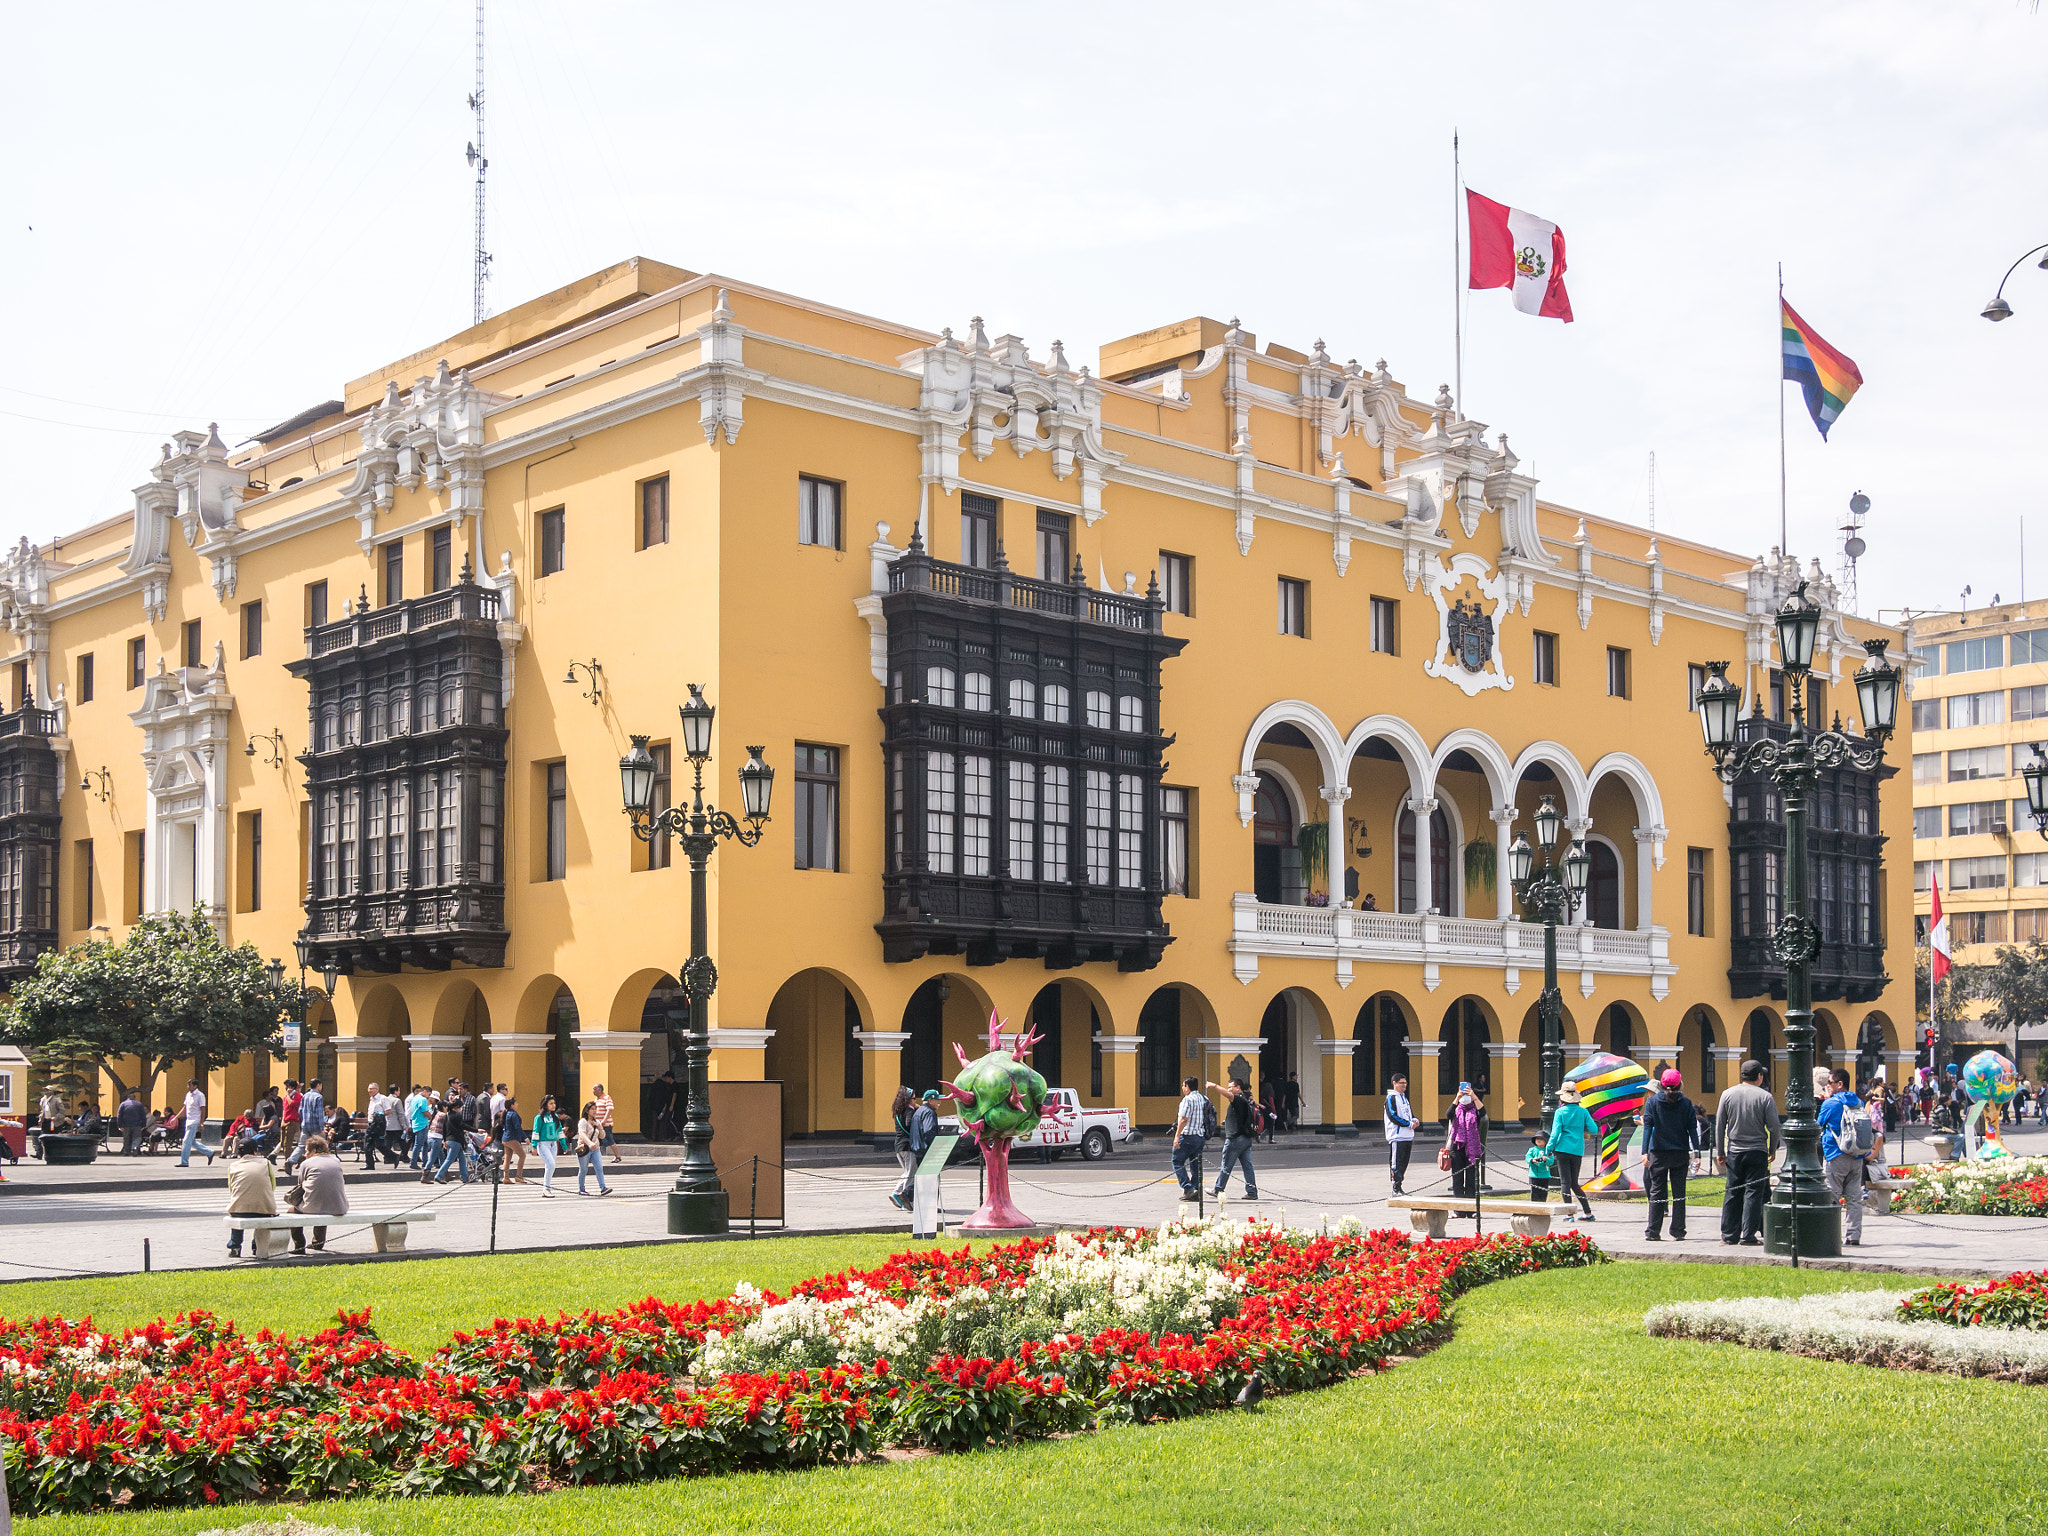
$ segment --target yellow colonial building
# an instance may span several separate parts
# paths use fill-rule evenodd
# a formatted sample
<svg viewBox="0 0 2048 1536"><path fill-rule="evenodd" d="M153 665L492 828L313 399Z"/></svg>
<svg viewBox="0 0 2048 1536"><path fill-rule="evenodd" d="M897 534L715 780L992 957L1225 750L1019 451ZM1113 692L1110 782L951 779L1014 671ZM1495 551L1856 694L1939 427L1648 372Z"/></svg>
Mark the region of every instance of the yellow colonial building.
<svg viewBox="0 0 2048 1536"><path fill-rule="evenodd" d="M19 974L40 948L120 935L140 912L198 905L232 938L289 960L297 933L341 978L315 1029L333 1099L359 1108L369 1081L509 1081L525 1095L610 1085L629 1131L640 1119L633 1088L663 1070L687 935L688 871L622 815L618 765L634 734L651 737L665 802L689 793L674 711L695 681L718 708L709 792L734 808L747 744L776 768L774 815L758 848L726 845L711 867L714 1077L779 1080L789 1136L880 1133L898 1081L929 1085L995 1012L1045 1033L1036 1064L1085 1100L1167 1123L1181 1075L1299 1076L1305 1123L1335 1131L1373 1122L1394 1069L1429 1116L1461 1078L1481 1083L1496 1120L1535 1115L1541 930L1517 920L1504 854L1548 794L1593 854L1588 911L1560 940L1569 1062L1603 1048L1679 1063L1710 1102L1742 1055L1782 1052L1783 984L1763 941L1778 912L1782 827L1768 789L1716 780L1690 708L1706 662L1727 661L1755 695L1750 731L1783 730L1771 616L1802 576L1826 601L1815 702L1851 716L1864 639L1892 633L1838 610L1825 577L1550 505L1502 435L1389 373L1200 318L1127 337L1087 366L974 318L939 334L640 259L606 270L356 379L330 400L234 449L204 428L176 435L123 511L38 549L22 544L0 572L15 691L0 737L21 786L0 839L1 958ZM1910 831L1910 796L1837 774L1816 817L1822 1051L1910 1052L1912 889L1880 857ZM213 1072L213 1109L231 1113L282 1067L249 1060Z"/></svg>

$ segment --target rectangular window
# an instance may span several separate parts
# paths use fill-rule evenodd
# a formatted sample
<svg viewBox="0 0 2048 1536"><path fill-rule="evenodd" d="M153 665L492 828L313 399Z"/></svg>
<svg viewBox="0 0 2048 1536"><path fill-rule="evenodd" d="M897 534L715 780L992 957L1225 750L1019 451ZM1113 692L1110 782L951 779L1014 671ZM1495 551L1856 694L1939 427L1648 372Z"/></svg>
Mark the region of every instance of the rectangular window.
<svg viewBox="0 0 2048 1536"><path fill-rule="evenodd" d="M1163 786L1161 790L1161 852L1164 892L1169 895L1188 896L1192 894L1191 835L1193 789Z"/></svg>
<svg viewBox="0 0 2048 1536"><path fill-rule="evenodd" d="M992 680L988 674L977 671L969 671L962 681L962 706L968 710L978 712L988 712L992 710Z"/></svg>
<svg viewBox="0 0 2048 1536"><path fill-rule="evenodd" d="M889 864L892 871L900 871L903 865L905 837L905 765L902 752L893 753L889 766L890 786L890 829Z"/></svg>
<svg viewBox="0 0 2048 1536"><path fill-rule="evenodd" d="M996 499L963 491L961 498L960 529L960 564L984 569L993 567L1000 503Z"/></svg>
<svg viewBox="0 0 2048 1536"><path fill-rule="evenodd" d="M984 755L969 754L962 757L961 798L961 871L963 875L985 877L992 873L993 782L990 759Z"/></svg>
<svg viewBox="0 0 2048 1536"><path fill-rule="evenodd" d="M540 576L546 576L561 571L565 565L565 508L558 507L541 513L539 518Z"/></svg>
<svg viewBox="0 0 2048 1536"><path fill-rule="evenodd" d="M2048 718L2048 683L2030 687L2011 689L2011 719L2016 722ZM2048 655L2044 655L2043 660L2048 662Z"/></svg>
<svg viewBox="0 0 2048 1536"><path fill-rule="evenodd" d="M201 621L195 619L187 622L183 627L183 665L188 668L198 668L203 666L202 653L203 640L201 630Z"/></svg>
<svg viewBox="0 0 2048 1536"><path fill-rule="evenodd" d="M1693 712L1697 711L1700 696L1704 688L1707 676L1706 668L1698 664L1690 664L1687 669L1688 679L1688 710Z"/></svg>
<svg viewBox="0 0 2048 1536"><path fill-rule="evenodd" d="M237 910L247 912L261 911L263 903L263 820L261 812L242 812L237 817L243 863L237 873L241 876L242 898Z"/></svg>
<svg viewBox="0 0 2048 1536"><path fill-rule="evenodd" d="M2022 943L2035 939L2048 939L2048 908L2023 908L2012 911L2013 942Z"/></svg>
<svg viewBox="0 0 2048 1536"><path fill-rule="evenodd" d="M479 801L478 805L479 865L480 879L487 884L497 883L500 878L502 835L502 768L484 768L478 781Z"/></svg>
<svg viewBox="0 0 2048 1536"><path fill-rule="evenodd" d="M1557 686L1558 678L1557 636L1552 632L1534 631L1533 636L1533 666L1534 680L1538 685Z"/></svg>
<svg viewBox="0 0 2048 1536"><path fill-rule="evenodd" d="M308 628L324 626L328 621L328 584L324 580L307 585L305 592L305 623Z"/></svg>
<svg viewBox="0 0 2048 1536"><path fill-rule="evenodd" d="M1835 942L1839 937L1839 885L1837 860L1821 857L1817 861L1818 915L1818 926L1821 939L1825 942Z"/></svg>
<svg viewBox="0 0 2048 1536"><path fill-rule="evenodd" d="M1949 807L1948 828L1950 836L1985 835L2004 828L2005 805L2002 801L1956 803Z"/></svg>
<svg viewBox="0 0 2048 1536"><path fill-rule="evenodd" d="M393 540L381 546L382 593L381 602L383 606L389 606L404 600L404 552L402 540Z"/></svg>
<svg viewBox="0 0 2048 1536"><path fill-rule="evenodd" d="M567 809L566 764L561 761L545 765L545 881L557 881L565 878L567 857Z"/></svg>
<svg viewBox="0 0 2048 1536"><path fill-rule="evenodd" d="M130 640L128 648L128 670L129 676L128 687L132 690L143 686L145 674L145 653L146 637L138 636Z"/></svg>
<svg viewBox="0 0 2048 1536"><path fill-rule="evenodd" d="M1041 700L1042 718L1047 724L1068 725L1070 718L1070 691L1065 685L1047 684L1041 690Z"/></svg>
<svg viewBox="0 0 2048 1536"><path fill-rule="evenodd" d="M1932 878L1939 864L1938 859L1914 862L1914 889L1916 893L1924 893L1931 890Z"/></svg>
<svg viewBox="0 0 2048 1536"><path fill-rule="evenodd" d="M77 700L80 704L91 702L94 697L94 656L90 652L81 654L77 662L77 677L76 692Z"/></svg>
<svg viewBox="0 0 2048 1536"><path fill-rule="evenodd" d="M2048 663L2048 630L2037 630L2012 634L2010 664L2014 666Z"/></svg>
<svg viewBox="0 0 2048 1536"><path fill-rule="evenodd" d="M1100 690L1088 690L1084 696L1084 716L1086 723L1091 729L1106 730L1111 727L1111 699L1107 692Z"/></svg>
<svg viewBox="0 0 2048 1536"><path fill-rule="evenodd" d="M639 547L643 550L667 544L670 539L670 479L665 475L642 482L639 488Z"/></svg>
<svg viewBox="0 0 2048 1536"><path fill-rule="evenodd" d="M1070 518L1064 514L1040 509L1036 516L1037 557L1039 580L1058 582L1069 578Z"/></svg>
<svg viewBox="0 0 2048 1536"><path fill-rule="evenodd" d="M1939 752L1913 754L1912 760L1912 783L1917 784L1943 783L1943 755Z"/></svg>
<svg viewBox="0 0 2048 1536"><path fill-rule="evenodd" d="M1033 763L1012 759L1007 764L1008 875L1011 879L1028 881L1035 879L1038 826L1037 801L1037 768Z"/></svg>
<svg viewBox="0 0 2048 1536"><path fill-rule="evenodd" d="M1370 621L1370 648L1371 652L1398 655L1398 604L1396 600L1372 595L1369 599Z"/></svg>
<svg viewBox="0 0 2048 1536"><path fill-rule="evenodd" d="M926 703L948 708L956 707L956 675L950 667L931 666L926 669Z"/></svg>
<svg viewBox="0 0 2048 1536"><path fill-rule="evenodd" d="M1609 646L1607 650L1607 696L1625 699L1630 697L1630 653L1628 649Z"/></svg>
<svg viewBox="0 0 2048 1536"><path fill-rule="evenodd" d="M1947 723L1949 728L1954 729L2003 723L2005 695L2001 690L1952 696L1947 699Z"/></svg>
<svg viewBox="0 0 2048 1536"><path fill-rule="evenodd" d="M1090 884L1105 886L1110 883L1110 848L1113 813L1111 775L1103 771L1087 770L1085 776L1085 849L1087 864L1087 879Z"/></svg>
<svg viewBox="0 0 2048 1536"><path fill-rule="evenodd" d="M1943 699L1923 699L1911 701L1911 725L1915 732L1941 729L1943 724Z"/></svg>
<svg viewBox="0 0 2048 1536"><path fill-rule="evenodd" d="M438 830L440 791L439 781L434 773L428 772L421 775L416 785L413 803L414 830L413 867L418 883L424 886L436 885L452 879L452 871L444 870L438 861Z"/></svg>
<svg viewBox="0 0 2048 1536"><path fill-rule="evenodd" d="M1705 937L1708 905L1707 879L1709 850L1689 847L1687 859L1688 901L1688 934Z"/></svg>
<svg viewBox="0 0 2048 1536"><path fill-rule="evenodd" d="M841 487L838 483L808 476L799 476L799 544L836 549L842 548Z"/></svg>
<svg viewBox="0 0 2048 1536"><path fill-rule="evenodd" d="M1950 674L1995 669L2004 665L2004 637L1995 635L1978 637L1946 644L1946 672Z"/></svg>
<svg viewBox="0 0 2048 1536"><path fill-rule="evenodd" d="M671 807L672 801L672 755L670 743L651 744L649 751L655 766L649 812L657 817ZM670 868L672 863L672 842L670 833L664 828L656 832L647 846L647 869L654 870Z"/></svg>
<svg viewBox="0 0 2048 1536"><path fill-rule="evenodd" d="M2006 932L2006 914L2002 911L1959 913L1952 915L1953 943L1959 946L1998 944L2005 942Z"/></svg>
<svg viewBox="0 0 2048 1536"><path fill-rule="evenodd" d="M843 993L843 1038L844 1064L842 1086L843 1098L857 1100L864 1098L864 1053L861 1048L861 1020L858 1004L849 990Z"/></svg>
<svg viewBox="0 0 2048 1536"><path fill-rule="evenodd" d="M1914 659L1922 663L1925 676L1938 676L1941 672L1941 647L1939 643L1930 643L1923 645L1917 645L1912 648L1911 654Z"/></svg>
<svg viewBox="0 0 2048 1536"><path fill-rule="evenodd" d="M1307 631L1307 581L1282 577L1278 583L1278 633L1305 638Z"/></svg>
<svg viewBox="0 0 2048 1536"><path fill-rule="evenodd" d="M927 866L932 873L950 874L954 873L957 843L958 794L955 780L956 760L953 753L927 751L925 805Z"/></svg>
<svg viewBox="0 0 2048 1536"><path fill-rule="evenodd" d="M1919 840L1942 837L1943 811L1941 806L1914 807L1914 837Z"/></svg>
<svg viewBox="0 0 2048 1536"><path fill-rule="evenodd" d="M1783 723L1787 720L1787 705L1785 679L1782 672L1774 670L1769 675L1769 718L1776 722Z"/></svg>
<svg viewBox="0 0 2048 1536"><path fill-rule="evenodd" d="M2005 750L2004 746L1987 746L1948 752L1948 783L1986 779L2002 779L2007 776Z"/></svg>
<svg viewBox="0 0 2048 1536"><path fill-rule="evenodd" d="M1127 733L1142 733L1144 729L1144 715L1143 702L1138 696L1126 694L1119 696L1117 703L1117 730Z"/></svg>
<svg viewBox="0 0 2048 1536"><path fill-rule="evenodd" d="M1143 780L1137 775L1124 774L1117 777L1117 885L1125 889L1140 889L1143 884L1143 843L1144 803Z"/></svg>
<svg viewBox="0 0 2048 1536"><path fill-rule="evenodd" d="M1071 818L1071 799L1070 770L1062 766L1045 766L1040 780L1041 802L1041 880L1053 883L1065 883L1069 878L1068 843Z"/></svg>
<svg viewBox="0 0 2048 1536"><path fill-rule="evenodd" d="M2016 886L2036 887L2048 885L2048 853L2030 852L2018 854L2014 857L2013 882Z"/></svg>
<svg viewBox="0 0 2048 1536"><path fill-rule="evenodd" d="M1873 872L1870 863L1858 861L1854 866L1856 888L1855 901L1854 930L1851 941L1858 944L1872 943L1874 906L1873 899Z"/></svg>
<svg viewBox="0 0 2048 1536"><path fill-rule="evenodd" d="M2007 882L2007 867L2005 858L2001 855L1964 859L1950 859L1949 864L1949 889L1954 890L1997 889L2005 887Z"/></svg>
<svg viewBox="0 0 2048 1536"><path fill-rule="evenodd" d="M1012 717L1020 719L1033 719L1036 714L1036 689L1028 679L1012 678L1008 685L1008 712Z"/></svg>
<svg viewBox="0 0 2048 1536"><path fill-rule="evenodd" d="M340 881L339 894L354 895L359 887L360 825L362 809L360 787L351 786L342 790L339 796L340 830Z"/></svg>
<svg viewBox="0 0 2048 1536"><path fill-rule="evenodd" d="M799 743L795 746L796 768L795 776L796 792L795 868L838 871L839 867L839 748Z"/></svg>
<svg viewBox="0 0 2048 1536"><path fill-rule="evenodd" d="M446 590L452 585L452 530L446 526L432 530L429 536L429 592L436 593Z"/></svg>
<svg viewBox="0 0 2048 1536"><path fill-rule="evenodd" d="M1193 557L1176 553L1160 551L1160 575L1162 599L1166 610L1185 616L1192 616L1192 587Z"/></svg>
<svg viewBox="0 0 2048 1536"><path fill-rule="evenodd" d="M1821 678L1809 676L1807 683L1806 718L1810 729L1818 730L1826 727L1826 684Z"/></svg>
<svg viewBox="0 0 2048 1536"><path fill-rule="evenodd" d="M94 927L98 919L94 845L92 839L81 839L75 845L75 867L78 896L76 900L77 927L88 931Z"/></svg>

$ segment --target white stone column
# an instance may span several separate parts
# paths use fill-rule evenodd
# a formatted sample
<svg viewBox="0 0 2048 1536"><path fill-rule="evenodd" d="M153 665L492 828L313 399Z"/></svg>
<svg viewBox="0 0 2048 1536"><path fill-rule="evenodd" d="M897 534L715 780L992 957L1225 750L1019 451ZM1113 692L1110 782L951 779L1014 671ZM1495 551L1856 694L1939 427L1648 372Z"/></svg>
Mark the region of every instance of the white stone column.
<svg viewBox="0 0 2048 1536"><path fill-rule="evenodd" d="M1582 817L1566 817L1564 823L1566 845L1563 852L1568 854L1570 842L1584 842L1592 826L1592 817ZM1592 917L1590 909L1591 892L1589 883L1588 891L1580 906L1577 921L1580 926L1592 926ZM1587 850L1590 859L1590 846Z"/></svg>
<svg viewBox="0 0 2048 1536"><path fill-rule="evenodd" d="M1493 809L1489 814L1496 825L1497 859L1496 881L1497 891L1497 917L1504 922L1513 915L1511 882L1509 878L1510 852L1513 824L1519 814L1515 806L1510 805Z"/></svg>
<svg viewBox="0 0 2048 1536"><path fill-rule="evenodd" d="M1417 913L1428 913L1438 899L1433 891L1432 864L1431 818L1439 802L1434 798L1411 797L1406 803L1414 817L1414 844L1416 907ZM1398 906L1398 828L1396 828L1396 886Z"/></svg>
<svg viewBox="0 0 2048 1536"><path fill-rule="evenodd" d="M1652 897L1656 850L1660 843L1659 829L1636 827L1633 834L1637 847L1636 874L1636 929L1646 932L1653 926L1653 902Z"/></svg>
<svg viewBox="0 0 2048 1536"><path fill-rule="evenodd" d="M1343 807L1353 792L1349 785L1324 785L1319 787L1319 793L1326 806L1325 817L1330 829L1326 842L1326 885L1331 909L1339 909L1345 898L1343 872L1347 865L1348 839L1345 835Z"/></svg>

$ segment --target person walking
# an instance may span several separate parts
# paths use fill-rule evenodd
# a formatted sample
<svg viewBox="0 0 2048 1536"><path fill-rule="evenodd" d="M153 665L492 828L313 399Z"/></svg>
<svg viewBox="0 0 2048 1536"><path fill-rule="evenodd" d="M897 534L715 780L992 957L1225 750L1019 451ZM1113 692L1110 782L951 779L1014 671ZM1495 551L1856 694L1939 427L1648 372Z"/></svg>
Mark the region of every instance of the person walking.
<svg viewBox="0 0 2048 1536"><path fill-rule="evenodd" d="M197 1080L189 1079L183 1102L183 1137L179 1167L188 1167L190 1157L195 1148L205 1153L210 1167L216 1154L202 1144L199 1138L204 1124L207 1099Z"/></svg>
<svg viewBox="0 0 2048 1536"><path fill-rule="evenodd" d="M305 1142L305 1153L299 1166L293 1213L311 1217L323 1215L346 1215L349 1209L343 1165L324 1135L310 1135ZM291 1230L294 1254L302 1255L308 1250L303 1227L294 1226ZM323 1251L328 1228L322 1224L313 1226L313 1251Z"/></svg>
<svg viewBox="0 0 2048 1536"><path fill-rule="evenodd" d="M1185 1200L1194 1201L1200 1199L1200 1162L1214 1117L1213 1107L1200 1090L1200 1080L1192 1075L1183 1079L1184 1094L1177 1109L1172 1156L1172 1167Z"/></svg>
<svg viewBox="0 0 2048 1536"><path fill-rule="evenodd" d="M1591 1115L1583 1106L1581 1090L1576 1083L1566 1082L1559 1088L1559 1102L1553 1117L1551 1132L1545 1144L1555 1164L1560 1198L1568 1204L1575 1198L1581 1209L1581 1219L1588 1222L1596 1220L1590 1202L1580 1182L1580 1173L1589 1139L1597 1146L1598 1129Z"/></svg>
<svg viewBox="0 0 2048 1536"><path fill-rule="evenodd" d="M424 1168L427 1152L427 1128L433 1115L434 1105L423 1085L415 1085L403 1105L411 1142L408 1151L408 1167L417 1170Z"/></svg>
<svg viewBox="0 0 2048 1536"><path fill-rule="evenodd" d="M594 1175L600 1196L608 1195L610 1191L605 1179L601 1128L593 1117L596 1106L594 1100L585 1105L575 1131L574 1148L578 1161L577 1175L579 1196L586 1194L586 1175Z"/></svg>
<svg viewBox="0 0 2048 1536"><path fill-rule="evenodd" d="M327 1111L320 1078L310 1079L299 1099L298 1123L299 1127L298 1144L292 1156L287 1162L287 1168L295 1167L306 1155L306 1144L311 1137L318 1135L325 1141L327 1125Z"/></svg>
<svg viewBox="0 0 2048 1536"><path fill-rule="evenodd" d="M300 1136L300 1116L302 1094L299 1082L294 1079L287 1079L284 1085L284 1093L281 1101L280 1148L285 1153L287 1166L291 1164Z"/></svg>
<svg viewBox="0 0 2048 1536"><path fill-rule="evenodd" d="M938 1134L937 1100L941 1097L936 1089L927 1089L909 1111L907 1147L903 1178L892 1195L892 1202L907 1211L913 1208L916 1169Z"/></svg>
<svg viewBox="0 0 2048 1536"><path fill-rule="evenodd" d="M150 1117L138 1091L131 1091L123 1100L116 1110L116 1125L122 1134L122 1156L134 1156L140 1153Z"/></svg>
<svg viewBox="0 0 2048 1536"><path fill-rule="evenodd" d="M423 1138L427 1150L419 1183L426 1184L434 1181L437 1170L445 1165L447 1154L446 1144L448 1112L444 1104L435 1104L432 1108Z"/></svg>
<svg viewBox="0 0 2048 1536"><path fill-rule="evenodd" d="M1762 1086L1765 1070L1762 1063L1751 1058L1739 1066L1740 1084L1722 1094L1715 1124L1715 1162L1726 1180L1721 1218L1721 1241L1728 1245L1760 1246L1764 1207L1768 1199L1770 1160L1783 1143L1780 1116L1773 1095Z"/></svg>
<svg viewBox="0 0 2048 1536"><path fill-rule="evenodd" d="M512 1183L528 1184L525 1174L527 1156L528 1132L518 1109L516 1095L508 1095L504 1101L499 1123L499 1137Z"/></svg>
<svg viewBox="0 0 2048 1536"><path fill-rule="evenodd" d="M444 1101L443 1135L444 1143L439 1164L434 1172L434 1182L445 1183L448 1166L454 1165L463 1184L470 1183L470 1133L479 1110L479 1100L458 1081L451 1081L450 1094Z"/></svg>
<svg viewBox="0 0 2048 1536"><path fill-rule="evenodd" d="M1408 1079L1405 1074L1397 1073L1393 1077L1384 1101L1384 1121L1389 1150L1392 1196L1402 1196L1405 1192L1403 1186L1413 1150L1416 1125L1414 1112L1407 1096Z"/></svg>
<svg viewBox="0 0 2048 1536"><path fill-rule="evenodd" d="M678 1105L678 1085L672 1069L665 1069L655 1081L652 1107L655 1138L661 1140L675 1140L678 1136L676 1113Z"/></svg>
<svg viewBox="0 0 2048 1536"><path fill-rule="evenodd" d="M558 1155L565 1137L563 1118L553 1094L544 1095L533 1124L532 1138L541 1160L543 1174L542 1191L544 1198L554 1198L552 1184L556 1168Z"/></svg>
<svg viewBox="0 0 2048 1536"><path fill-rule="evenodd" d="M42 1135L58 1134L58 1128L65 1118L65 1106L62 1094L53 1089L44 1091L38 1103L38 1128Z"/></svg>
<svg viewBox="0 0 2048 1536"><path fill-rule="evenodd" d="M368 1088L363 1141L363 1169L374 1173L380 1153L384 1150L388 1124L385 1105L385 1096L379 1084L373 1081Z"/></svg>
<svg viewBox="0 0 2048 1536"><path fill-rule="evenodd" d="M1817 1112L1827 1183L1831 1196L1846 1205L1847 1217L1845 1242L1850 1246L1860 1246L1863 1219L1865 1163L1874 1140L1869 1115L1860 1096L1851 1090L1847 1072L1837 1068L1830 1075L1832 1092Z"/></svg>
<svg viewBox="0 0 2048 1536"><path fill-rule="evenodd" d="M1249 1155L1257 1140L1251 1093L1247 1085L1232 1078L1221 1090L1227 1099L1223 1121L1224 1149L1222 1160L1212 1194L1219 1199L1223 1195L1234 1162L1242 1167L1246 1199L1258 1201L1256 1172Z"/></svg>
<svg viewBox="0 0 2048 1536"><path fill-rule="evenodd" d="M912 1152L911 1121L917 1097L907 1084L900 1084L890 1104L894 1133L893 1152L902 1172L898 1183L889 1195L890 1203L900 1210L909 1210L907 1198L911 1187L915 1160Z"/></svg>
<svg viewBox="0 0 2048 1536"><path fill-rule="evenodd" d="M604 1084L598 1083L593 1086L592 1107L597 1117L593 1122L600 1132L599 1137L600 1149L611 1151L613 1163L624 1163L623 1154L618 1149L614 1125L615 1108L613 1100L606 1092Z"/></svg>
<svg viewBox="0 0 2048 1536"><path fill-rule="evenodd" d="M229 1215L276 1216L275 1169L261 1151L259 1140L253 1137L230 1143L226 1149L230 1157L228 1177L229 1199L227 1209ZM227 1251L231 1257L240 1258L245 1234L241 1228L230 1228L227 1238ZM264 1256L268 1249L268 1233L254 1245L258 1256Z"/></svg>
<svg viewBox="0 0 2048 1536"><path fill-rule="evenodd" d="M1476 1197L1478 1193L1478 1164L1483 1154L1484 1140L1481 1128L1481 1107L1471 1082L1459 1082L1448 1122L1447 1149L1449 1153L1453 1197ZM1470 1216L1470 1212L1460 1212L1460 1216Z"/></svg>
<svg viewBox="0 0 2048 1536"><path fill-rule="evenodd" d="M1662 1073L1660 1092L1648 1101L1642 1113L1645 1179L1649 1195L1647 1240L1661 1241L1668 1209L1672 1239L1683 1241L1686 1235L1686 1177L1691 1155L1699 1139L1697 1111L1682 1091L1682 1075L1674 1068Z"/></svg>
<svg viewBox="0 0 2048 1536"><path fill-rule="evenodd" d="M1302 1093L1298 1072L1290 1072L1279 1090L1281 1111L1284 1116L1287 1128L1290 1132L1299 1130Z"/></svg>

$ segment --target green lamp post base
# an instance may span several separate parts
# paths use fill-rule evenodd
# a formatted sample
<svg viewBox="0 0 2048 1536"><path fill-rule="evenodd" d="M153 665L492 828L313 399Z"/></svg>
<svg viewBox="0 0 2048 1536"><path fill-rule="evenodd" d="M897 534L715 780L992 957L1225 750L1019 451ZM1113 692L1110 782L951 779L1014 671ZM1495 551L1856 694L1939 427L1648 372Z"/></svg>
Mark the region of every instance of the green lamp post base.
<svg viewBox="0 0 2048 1536"><path fill-rule="evenodd" d="M1763 1241L1767 1253L1779 1256L1796 1256L1800 1259L1839 1258L1843 1252L1843 1211L1823 1193L1820 1198L1826 1203L1794 1205L1767 1204L1764 1211ZM1793 1241L1796 1226L1796 1249Z"/></svg>
<svg viewBox="0 0 2048 1536"><path fill-rule="evenodd" d="M722 1189L707 1191L688 1191L673 1188L668 1195L667 1229L670 1235L724 1235L730 1229L729 1193Z"/></svg>

